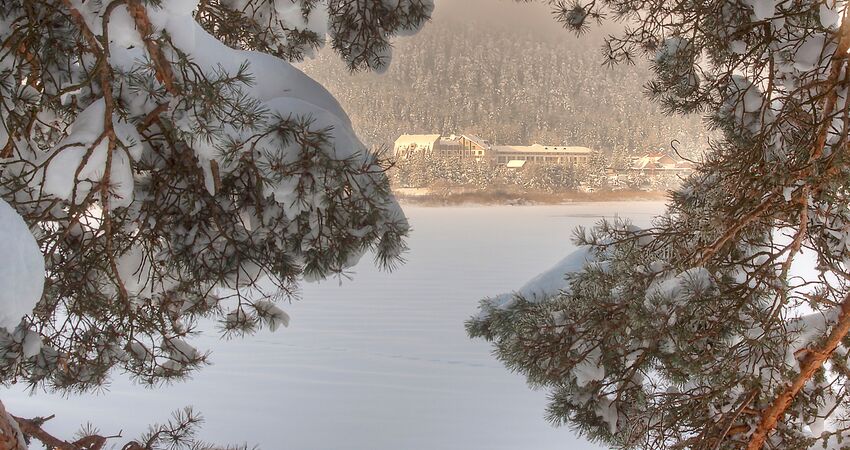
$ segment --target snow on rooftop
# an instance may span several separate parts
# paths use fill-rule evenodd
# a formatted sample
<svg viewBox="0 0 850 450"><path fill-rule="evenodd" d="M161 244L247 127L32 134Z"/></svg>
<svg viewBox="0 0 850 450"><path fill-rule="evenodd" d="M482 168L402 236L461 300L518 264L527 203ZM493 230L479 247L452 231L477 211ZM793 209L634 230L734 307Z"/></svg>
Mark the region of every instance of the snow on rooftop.
<svg viewBox="0 0 850 450"><path fill-rule="evenodd" d="M589 154L593 152L593 150L589 148L580 146L550 146L538 144L534 144L530 146L504 145L506 146L493 146L492 149L497 153L541 153L584 154Z"/></svg>
<svg viewBox="0 0 850 450"><path fill-rule="evenodd" d="M657 152L653 152L634 159L633 160L631 168L635 170L651 169L652 170L671 170L694 169L694 164L688 161L678 159L668 154Z"/></svg>
<svg viewBox="0 0 850 450"><path fill-rule="evenodd" d="M431 145L441 139L441 134L402 134L395 142L395 147L404 146L408 146L412 144L420 145L424 144Z"/></svg>
<svg viewBox="0 0 850 450"><path fill-rule="evenodd" d="M441 138L441 134L403 134L395 141L397 142L402 140L417 141L435 141Z"/></svg>

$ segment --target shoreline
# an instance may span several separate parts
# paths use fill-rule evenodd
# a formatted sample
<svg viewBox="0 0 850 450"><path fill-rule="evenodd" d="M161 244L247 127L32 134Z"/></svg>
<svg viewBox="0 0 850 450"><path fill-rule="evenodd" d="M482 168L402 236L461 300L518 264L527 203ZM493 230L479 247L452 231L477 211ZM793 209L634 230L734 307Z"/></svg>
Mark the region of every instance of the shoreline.
<svg viewBox="0 0 850 450"><path fill-rule="evenodd" d="M440 190L403 188L392 191L397 199L401 204L421 206L497 205L551 205L577 203L600 202L649 201L664 201L668 199L668 193L664 191L636 191L632 190L614 191L584 192L577 191L567 192L508 191L500 190Z"/></svg>

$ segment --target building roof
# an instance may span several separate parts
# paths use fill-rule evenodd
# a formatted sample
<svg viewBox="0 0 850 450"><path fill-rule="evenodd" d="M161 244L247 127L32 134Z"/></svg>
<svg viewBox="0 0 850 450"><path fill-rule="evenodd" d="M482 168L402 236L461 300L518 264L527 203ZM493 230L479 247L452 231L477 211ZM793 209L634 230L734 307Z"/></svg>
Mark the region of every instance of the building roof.
<svg viewBox="0 0 850 450"><path fill-rule="evenodd" d="M441 134L412 134L414 135L403 134L396 140L394 144L396 148L402 146L406 147L412 144L420 145L425 144L430 144L432 145L436 142L441 138Z"/></svg>
<svg viewBox="0 0 850 450"><path fill-rule="evenodd" d="M564 154L589 154L593 152L590 148L578 146L546 146L539 144L534 144L530 146L517 146L513 145L505 146L493 146L491 149L497 153L541 153Z"/></svg>
<svg viewBox="0 0 850 450"><path fill-rule="evenodd" d="M447 136L442 136L439 140L441 144L441 145L454 146L459 146L460 144L460 137L455 135L454 135Z"/></svg>
<svg viewBox="0 0 850 450"><path fill-rule="evenodd" d="M486 140L479 137L475 135L469 134L463 134L462 137L463 137L479 146L483 148L488 148L489 144Z"/></svg>
<svg viewBox="0 0 850 450"><path fill-rule="evenodd" d="M674 170L693 169L694 165L688 161L680 160L671 156L668 154L653 152L634 159L631 169L636 170Z"/></svg>
<svg viewBox="0 0 850 450"><path fill-rule="evenodd" d="M526 164L526 160L511 160L506 163L506 167L509 168L522 168Z"/></svg>

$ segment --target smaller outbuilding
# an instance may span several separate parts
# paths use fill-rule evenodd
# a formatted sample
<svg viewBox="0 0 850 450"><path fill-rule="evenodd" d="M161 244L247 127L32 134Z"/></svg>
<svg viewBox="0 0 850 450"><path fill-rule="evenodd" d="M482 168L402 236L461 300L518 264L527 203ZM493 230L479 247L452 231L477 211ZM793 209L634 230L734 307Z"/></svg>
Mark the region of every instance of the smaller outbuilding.
<svg viewBox="0 0 850 450"><path fill-rule="evenodd" d="M667 173L684 173L691 172L694 168L693 163L675 158L668 154L659 152L653 152L634 159L629 169L630 171L649 175Z"/></svg>

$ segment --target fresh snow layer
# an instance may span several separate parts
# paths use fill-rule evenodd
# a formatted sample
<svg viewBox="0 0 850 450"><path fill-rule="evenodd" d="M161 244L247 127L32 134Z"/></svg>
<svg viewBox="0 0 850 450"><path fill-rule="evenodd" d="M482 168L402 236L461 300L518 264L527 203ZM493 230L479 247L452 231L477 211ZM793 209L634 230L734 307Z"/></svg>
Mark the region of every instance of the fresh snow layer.
<svg viewBox="0 0 850 450"><path fill-rule="evenodd" d="M197 0L164 0L159 5L147 7L150 20L155 29L167 34L174 47L189 56L200 71L213 78L223 74L234 75L246 66L252 81L240 87L240 94L257 101L259 107L268 113L266 120L289 119L310 122L310 130L327 132L330 145L323 149L332 159L345 160L355 157L365 160L369 150L356 136L348 116L334 97L322 86L288 62L267 54L230 48L204 30L191 15ZM34 186L42 186L46 194L76 203L82 202L94 187L108 174L112 208L130 206L133 200L135 181L131 163L141 157L141 139L133 126L115 117L112 124L120 147L129 151L112 151L111 167L105 169L110 152L108 140L104 136L105 101L98 99L81 112L69 129L70 133L51 151L45 153L39 162L47 168L30 182ZM173 123L188 136L197 136L190 144L199 161L207 189L213 193L212 161L216 161L222 175L236 169L233 159L223 158L220 149L232 142L248 142L257 131L253 129L243 129L231 123L210 123L221 131L208 135L198 133L200 119L191 112L178 109ZM119 7L112 17L109 35L111 63L128 73L139 68L145 59L144 47L125 7ZM290 177L267 185L265 195L273 195L290 217L299 214L303 206L313 204L294 200L296 177ZM258 150L281 155L283 163L300 157L301 147L295 143L285 143L270 135L256 142ZM130 117L142 117L158 106L148 97L125 99ZM102 32L97 5L79 6L88 24L96 34ZM142 295L150 290L144 265L136 264L132 289ZM292 1L276 2L280 11L288 17L300 11ZM387 204L388 215L404 217L398 205ZM320 8L316 8L314 20L322 21ZM371 195L367 182L364 195ZM134 262L131 254L126 268Z"/></svg>
<svg viewBox="0 0 850 450"><path fill-rule="evenodd" d="M569 284L565 279L566 274L580 271L588 262L594 260L590 252L590 247L581 247L570 254L548 270L535 277L516 292L516 294L521 296L528 300L539 300L558 293L560 291L568 288Z"/></svg>
<svg viewBox="0 0 850 450"><path fill-rule="evenodd" d="M489 303L495 307L503 309L508 309L520 298L530 302L539 302L555 295L569 288L569 283L565 278L566 274L580 271L587 263L593 260L590 251L591 247L583 247L574 251L546 271L533 278L516 291L502 294L490 299ZM485 312L481 311L478 317L483 319Z"/></svg>
<svg viewBox="0 0 850 450"><path fill-rule="evenodd" d="M47 164L43 179L37 176L30 182L34 185L41 185L45 193L77 203L81 202L88 194L95 183L100 181L104 175L109 152L108 140L104 135L103 117L105 110L104 100L100 99L90 105L78 115L70 128L70 134L56 145L53 152L45 154L42 162ZM133 199L134 180L128 153L134 158L139 158L141 150L140 143L141 139L133 126L125 122L113 119L113 126L117 139L128 148L130 152L114 151L110 169L109 181L114 195L111 201L111 207L125 207L130 205Z"/></svg>
<svg viewBox="0 0 850 450"><path fill-rule="evenodd" d="M18 213L6 201L0 200L0 228L3 234L0 244L0 326L12 332L24 316L31 313L41 297L44 280L44 260L38 245L26 224ZM24 349L32 351L34 342Z"/></svg>
<svg viewBox="0 0 850 450"><path fill-rule="evenodd" d="M4 392L3 401L12 413L26 417L55 414L48 431L60 436L72 437L82 423L91 422L108 435L124 430L120 445L144 432L147 425L167 418L170 412L191 404L206 419L198 436L209 442L257 445L260 449L340 450L600 450L566 427L554 428L545 420L546 392L530 390L523 377L509 371L491 355L491 344L467 338L463 322L477 312L480 299L517 288L575 250L570 240L573 228L619 214L643 226L664 209L661 204L637 202L550 206L425 208L406 206L413 229L405 264L391 274L374 268L368 255L355 270L353 281L329 280L304 286L299 299L290 305L277 303L293 316L289 326L242 339L222 340L215 333L186 341L197 351L212 350L211 364L186 381L152 390L133 385L119 374L104 394L64 398L39 392L31 397L24 386ZM616 408L600 408L600 417L616 417ZM145 358L148 350L138 343L129 349Z"/></svg>

